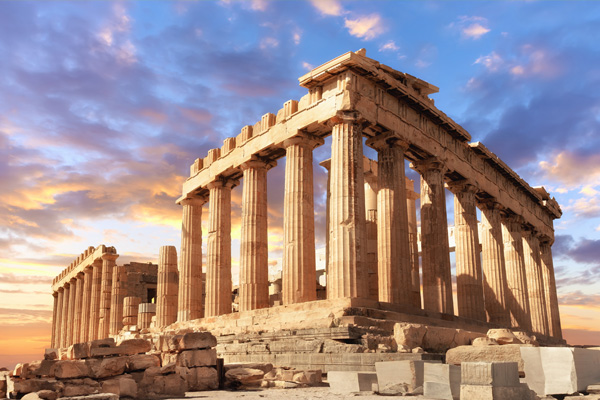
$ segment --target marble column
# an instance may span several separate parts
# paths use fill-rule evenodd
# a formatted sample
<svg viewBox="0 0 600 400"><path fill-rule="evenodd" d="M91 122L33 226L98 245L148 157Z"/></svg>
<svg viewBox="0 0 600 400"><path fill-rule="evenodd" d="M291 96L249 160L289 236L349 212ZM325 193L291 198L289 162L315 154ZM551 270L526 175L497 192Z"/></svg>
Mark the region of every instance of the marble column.
<svg viewBox="0 0 600 400"><path fill-rule="evenodd" d="M549 335L549 329L547 311L545 299L545 292L543 286L543 277L541 269L540 250L538 237L534 231L526 228L523 232L523 247L529 299L530 306L531 322L533 332L545 335Z"/></svg>
<svg viewBox="0 0 600 400"><path fill-rule="evenodd" d="M83 292L80 332L79 341L80 343L87 342L89 339L90 311L91 307L92 287L92 268L85 267L83 271L84 274L83 279L83 287L82 294Z"/></svg>
<svg viewBox="0 0 600 400"><path fill-rule="evenodd" d="M123 327L123 306L124 298L127 294L127 272L125 266L114 266L112 278L111 299L110 310L109 335L117 335Z"/></svg>
<svg viewBox="0 0 600 400"><path fill-rule="evenodd" d="M324 143L323 139L302 134L287 140L283 143L286 150L285 181L284 188L283 255L282 284L282 304L291 304L316 300L316 264L315 251L313 173L313 148Z"/></svg>
<svg viewBox="0 0 600 400"><path fill-rule="evenodd" d="M239 311L244 311L269 307L268 276L268 233L267 226L268 220L267 211L267 170L275 163L267 163L266 161L255 159L242 164L243 174L242 213L240 264L239 306Z"/></svg>
<svg viewBox="0 0 600 400"><path fill-rule="evenodd" d="M506 301L507 285L501 221L500 217L501 211L499 204L491 200L481 204L481 212L482 218L481 231L483 283L485 303L485 307L489 322L497 324L504 327L511 327L511 321L510 312Z"/></svg>
<svg viewBox="0 0 600 400"><path fill-rule="evenodd" d="M459 316L486 322L486 317L484 302L484 294L482 276L482 271L478 233L477 209L475 196L477 188L466 181L457 181L449 184L449 188L454 194L454 214L456 254L457 298Z"/></svg>
<svg viewBox="0 0 600 400"><path fill-rule="evenodd" d="M79 343L80 341L81 322L84 291L83 273L79 272L76 277L76 288L74 312L73 325L72 343Z"/></svg>
<svg viewBox="0 0 600 400"><path fill-rule="evenodd" d="M202 233L201 229L202 207L207 200L203 198L190 198L180 201L183 209L181 243L179 269L180 267L179 282L177 322L199 319L203 316L202 291Z"/></svg>
<svg viewBox="0 0 600 400"><path fill-rule="evenodd" d="M329 264L330 256L329 258L330 250L329 248L330 244L329 240L330 224L330 214L331 194L330 190L331 184L331 176L330 172L331 164L331 160L327 159L318 164L326 169L327 173L326 194L326 228L325 232L326 240L325 269L325 277L327 278L329 271Z"/></svg>
<svg viewBox="0 0 600 400"><path fill-rule="evenodd" d="M375 137L367 141L367 145L377 150L378 154L378 219L377 217L379 301L397 304L412 305L412 263L409 242L409 235L404 158L404 154L409 144L384 136L383 138Z"/></svg>
<svg viewBox="0 0 600 400"><path fill-rule="evenodd" d="M377 233L377 181L377 176L370 171L365 171L365 212L366 224L367 246L367 270L369 286L369 293L368 298L377 301L379 300L378 258Z"/></svg>
<svg viewBox="0 0 600 400"><path fill-rule="evenodd" d="M59 314L58 309L59 305L58 304L58 292L54 292L52 293L53 299L53 314L52 321L51 342L51 348L56 348L56 341L57 329L56 327Z"/></svg>
<svg viewBox="0 0 600 400"><path fill-rule="evenodd" d="M73 335L75 316L75 308L77 289L77 278L70 279L70 285L68 307L68 314L66 332L66 338L65 347L69 346L73 344Z"/></svg>
<svg viewBox="0 0 600 400"><path fill-rule="evenodd" d="M351 297L368 298L368 279L366 267L367 258L366 246L367 242L366 231L362 129L359 121L350 117L346 119L338 117L332 131L330 186L331 200L328 238L329 242L329 269L327 277L327 295L328 299Z"/></svg>
<svg viewBox="0 0 600 400"><path fill-rule="evenodd" d="M559 310L556 283L551 248L551 242L548 240L542 240L540 243L540 258L543 277L547 315L549 322L549 335L557 339L562 339L562 333Z"/></svg>
<svg viewBox="0 0 600 400"><path fill-rule="evenodd" d="M418 233L416 205L416 200L420 197L414 190L414 181L410 179L406 178L407 209L409 236L409 242L411 257L411 289L412 293L411 297L413 306L418 309L422 308L421 297L420 264L419 258Z"/></svg>
<svg viewBox="0 0 600 400"><path fill-rule="evenodd" d="M453 315L453 305L450 258L449 253L448 226L445 197L444 178L445 167L442 162L433 158L413 163L413 167L421 174L421 234L422 256L423 293L424 309Z"/></svg>
<svg viewBox="0 0 600 400"><path fill-rule="evenodd" d="M101 259L96 259L92 265L92 284L90 306L90 315L88 335L87 341L100 339L99 332L100 308L100 304L102 285L102 268L103 264Z"/></svg>
<svg viewBox="0 0 600 400"><path fill-rule="evenodd" d="M102 277L99 316L99 327L98 329L99 339L109 338L110 320L111 294L112 288L112 279L113 269L115 265L115 262L118 257L117 254L106 253L102 255L103 266L102 264Z"/></svg>
<svg viewBox="0 0 600 400"><path fill-rule="evenodd" d="M205 317L215 316L232 313L232 284L231 261L231 189L237 182L229 180L218 180L208 184L209 194L209 220L207 244L207 256Z"/></svg>
<svg viewBox="0 0 600 400"><path fill-rule="evenodd" d="M157 296L157 303L156 326L160 329L177 322L177 307L178 287L179 277L177 267L177 252L175 246L161 246L159 253Z"/></svg>
<svg viewBox="0 0 600 400"><path fill-rule="evenodd" d="M64 288L63 295L63 299L61 317L61 334L60 347L64 348L68 347L67 330L68 325L69 309L70 287L70 283L65 283L63 287Z"/></svg>
<svg viewBox="0 0 600 400"><path fill-rule="evenodd" d="M508 305L511 315L512 328L519 328L531 332L532 328L531 323L529 299L523 249L523 240L522 236L523 224L523 219L515 215L503 215L502 222L502 233L504 245L504 250L507 280L507 299Z"/></svg>
<svg viewBox="0 0 600 400"><path fill-rule="evenodd" d="M64 317L63 311L64 297L64 287L59 287L58 290L57 318L57 322L56 322L54 334L55 338L55 342L54 343L53 348L60 348L62 343L62 332L64 332L62 329L62 325Z"/></svg>

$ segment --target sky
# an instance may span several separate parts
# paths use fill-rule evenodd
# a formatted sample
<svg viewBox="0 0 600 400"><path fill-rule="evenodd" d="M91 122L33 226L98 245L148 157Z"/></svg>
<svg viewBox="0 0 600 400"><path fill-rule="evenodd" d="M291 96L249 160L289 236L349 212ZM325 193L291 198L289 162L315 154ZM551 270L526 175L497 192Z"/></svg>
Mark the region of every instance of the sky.
<svg viewBox="0 0 600 400"><path fill-rule="evenodd" d="M160 245L180 245L181 207L175 204L193 161L269 112L276 113L289 98L298 100L308 91L298 86L298 76L346 52L366 48L367 56L440 87L439 93L431 95L437 107L464 127L533 186L544 186L562 206L563 218L555 221L556 239L553 250L564 337L572 344L600 344L600 41L600 3L591 1L271 1L33 2L0 0L0 281L0 366L38 359L49 344L52 307L51 280L89 246L115 246L120 255L117 263L157 261ZM269 173L269 262L272 273L281 268L284 158ZM326 174L317 163L329 157L328 142L315 150L315 207L317 252L324 247ZM233 189L233 275L238 277L241 186ZM209 219L205 206L203 224Z"/></svg>

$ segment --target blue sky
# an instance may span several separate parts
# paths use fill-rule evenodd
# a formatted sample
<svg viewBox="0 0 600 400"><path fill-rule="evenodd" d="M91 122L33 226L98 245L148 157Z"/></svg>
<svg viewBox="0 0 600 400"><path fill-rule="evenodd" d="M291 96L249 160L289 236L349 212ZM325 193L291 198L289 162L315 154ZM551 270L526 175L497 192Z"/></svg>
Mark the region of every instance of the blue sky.
<svg viewBox="0 0 600 400"><path fill-rule="evenodd" d="M350 50L366 49L369 57L440 87L439 93L432 95L437 107L454 119L534 186L543 185L561 204L564 214L555 223L557 238L554 250L564 330L577 342L600 344L598 321L600 314L600 110L600 3L589 1L254 1L114 2L0 2L0 183L0 294L4 302L0 318L0 364L46 347L51 305L49 281L88 246L104 243L118 248L122 261L156 261L159 245L179 245L180 208L174 202L193 161L269 111L275 114L285 101L302 97L306 93L296 79L316 66ZM270 257L274 271L279 264L281 236L284 160L269 175ZM316 197L317 248L323 245L324 197ZM324 194L325 174L316 167L315 191ZM27 349L14 347L18 332L29 332ZM239 212L240 187L233 190L233 214ZM316 162L328 157L326 146L315 151ZM240 234L234 215L234 247Z"/></svg>

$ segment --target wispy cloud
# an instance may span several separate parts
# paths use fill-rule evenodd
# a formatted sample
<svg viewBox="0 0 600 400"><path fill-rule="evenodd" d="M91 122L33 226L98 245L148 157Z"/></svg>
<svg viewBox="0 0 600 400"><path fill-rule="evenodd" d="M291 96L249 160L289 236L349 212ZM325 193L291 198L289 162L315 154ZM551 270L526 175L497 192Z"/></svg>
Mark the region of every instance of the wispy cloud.
<svg viewBox="0 0 600 400"><path fill-rule="evenodd" d="M392 51L397 51L400 49L399 46L396 45L395 41L391 40L383 44L379 47L379 52Z"/></svg>
<svg viewBox="0 0 600 400"><path fill-rule="evenodd" d="M342 6L340 1L336 0L310 0L311 4L323 15L330 16L339 16L343 14L344 10Z"/></svg>
<svg viewBox="0 0 600 400"><path fill-rule="evenodd" d="M351 35L366 40L371 40L385 32L385 28L381 16L375 13L375 14L360 16L355 19L345 19L345 26Z"/></svg>
<svg viewBox="0 0 600 400"><path fill-rule="evenodd" d="M486 18L479 16L460 16L456 21L451 23L449 26L452 29L458 29L461 33L462 37L475 40L480 38L484 35L490 32L490 30L488 27L488 21Z"/></svg>

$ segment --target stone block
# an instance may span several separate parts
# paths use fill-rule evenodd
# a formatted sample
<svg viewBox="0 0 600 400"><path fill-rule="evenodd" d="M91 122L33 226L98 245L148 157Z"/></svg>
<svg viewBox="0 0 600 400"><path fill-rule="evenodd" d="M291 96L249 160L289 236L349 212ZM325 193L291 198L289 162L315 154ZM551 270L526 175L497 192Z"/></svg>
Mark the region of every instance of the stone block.
<svg viewBox="0 0 600 400"><path fill-rule="evenodd" d="M178 355L180 354L176 353L161 353L161 364L164 365L171 364L171 363L175 364L177 363Z"/></svg>
<svg viewBox="0 0 600 400"><path fill-rule="evenodd" d="M423 393L425 397L436 399L446 399L451 400L460 398L461 372L461 367L453 365L438 363L424 363L423 388Z"/></svg>
<svg viewBox="0 0 600 400"><path fill-rule="evenodd" d="M106 378L123 374L127 365L128 357L112 357L99 360L93 359L85 360L90 370L90 375L92 378L99 379Z"/></svg>
<svg viewBox="0 0 600 400"><path fill-rule="evenodd" d="M61 396L61 400L119 400L119 396L113 393L96 393L98 394L93 394L85 396L62 397Z"/></svg>
<svg viewBox="0 0 600 400"><path fill-rule="evenodd" d="M90 347L88 343L77 343L70 346L67 351L69 359L75 360L89 358L90 356Z"/></svg>
<svg viewBox="0 0 600 400"><path fill-rule="evenodd" d="M195 391L214 390L218 389L219 385L219 380L216 368L210 367L197 367L199 368L194 368L180 369L185 372L185 378L190 391Z"/></svg>
<svg viewBox="0 0 600 400"><path fill-rule="evenodd" d="M83 379L77 379L71 380L66 382L63 392L63 396L67 397L80 396L86 396L100 392L100 385L97 381L87 378Z"/></svg>
<svg viewBox="0 0 600 400"><path fill-rule="evenodd" d="M395 394L410 393L423 386L424 368L424 363L435 362L440 362L438 361L406 360L402 361L392 361L376 362L375 366L380 394Z"/></svg>
<svg viewBox="0 0 600 400"><path fill-rule="evenodd" d="M486 337L481 337L474 340L473 341L472 346L476 346L477 347L482 346L499 345L499 343L494 339Z"/></svg>
<svg viewBox="0 0 600 400"><path fill-rule="evenodd" d="M96 347L94 348L90 348L90 357L97 358L99 358L122 355L123 349L115 347Z"/></svg>
<svg viewBox="0 0 600 400"><path fill-rule="evenodd" d="M461 385L460 399L463 400L535 400L539 398L533 396L525 384L524 385L513 387L498 387L482 385Z"/></svg>
<svg viewBox="0 0 600 400"><path fill-rule="evenodd" d="M209 332L191 332L183 335L183 336L179 342L178 350L184 350L205 349L212 348L216 346L217 342L216 338Z"/></svg>
<svg viewBox="0 0 600 400"><path fill-rule="evenodd" d="M394 324L394 338L398 347L405 346L411 349L422 345L423 339L426 332L426 327L422 325L416 324L404 323L403 322Z"/></svg>
<svg viewBox="0 0 600 400"><path fill-rule="evenodd" d="M87 377L90 375L90 370L86 361L82 360L62 360L57 362L52 366L49 374L57 378L62 379L76 378Z"/></svg>
<svg viewBox="0 0 600 400"><path fill-rule="evenodd" d="M515 362L466 362L461 364L461 383L464 385L487 385L497 387L516 387L520 385L518 370L518 364Z"/></svg>
<svg viewBox="0 0 600 400"><path fill-rule="evenodd" d="M55 392L50 390L41 390L41 391L29 393L22 397L22 400L56 400L58 397L58 393Z"/></svg>
<svg viewBox="0 0 600 400"><path fill-rule="evenodd" d="M600 351L596 350L562 347L522 347L521 354L524 361L525 383L540 396L549 395L571 394L577 392L585 391L588 385L600 382Z"/></svg>
<svg viewBox="0 0 600 400"><path fill-rule="evenodd" d="M115 340L112 338L107 338L103 339L100 339L89 342L88 341L90 349L96 348L100 348L115 347Z"/></svg>
<svg viewBox="0 0 600 400"><path fill-rule="evenodd" d="M106 380L102 382L102 392L107 393L113 393L119 395L119 397L129 397L133 398L137 397L138 386L134 379L129 375L125 375Z"/></svg>
<svg viewBox="0 0 600 400"><path fill-rule="evenodd" d="M231 388L238 388L248 386L258 386L265 375L264 371L258 369L246 368L235 368L228 370L225 374L225 386Z"/></svg>
<svg viewBox="0 0 600 400"><path fill-rule="evenodd" d="M158 337L157 344L157 349L162 352L171 352L178 351L180 347L180 342L183 336L184 335L162 335Z"/></svg>
<svg viewBox="0 0 600 400"><path fill-rule="evenodd" d="M35 392L38 392L42 390L61 391L64 387L63 383L54 379L42 379L34 378L30 379L12 379L12 386L7 380L7 393L13 392L19 394L23 394Z"/></svg>
<svg viewBox="0 0 600 400"><path fill-rule="evenodd" d="M183 351L178 355L176 364L179 366L191 368L192 367L215 366L217 361L216 349L205 349L203 350L189 350Z"/></svg>
<svg viewBox="0 0 600 400"><path fill-rule="evenodd" d="M160 367L161 361L159 357L155 355L147 354L135 354L137 355L132 355L127 358L127 371L132 371L145 370L151 367Z"/></svg>
<svg viewBox="0 0 600 400"><path fill-rule="evenodd" d="M58 355L59 353L57 349L49 348L50 349L45 349L44 358L44 359L49 360L56 360L58 359Z"/></svg>
<svg viewBox="0 0 600 400"><path fill-rule="evenodd" d="M507 344L520 344L522 343L514 334L510 329L491 329L486 333L488 338L496 340L498 344L502 345Z"/></svg>
<svg viewBox="0 0 600 400"><path fill-rule="evenodd" d="M31 371L32 375L38 376L43 377L41 376L53 377L52 371L52 367L58 362L60 361L57 360L42 360L37 368Z"/></svg>
<svg viewBox="0 0 600 400"><path fill-rule="evenodd" d="M525 371L520 349L524 347L533 347L526 345L507 344L509 345L495 346L461 346L451 349L446 352L446 363L450 364L459 365L464 362L517 362L519 366L519 372Z"/></svg>
<svg viewBox="0 0 600 400"><path fill-rule="evenodd" d="M373 385L378 382L376 373L370 372L346 371L329 371L327 375L327 380L330 386L330 391L334 393L350 393L368 391L373 391Z"/></svg>
<svg viewBox="0 0 600 400"><path fill-rule="evenodd" d="M272 371L273 369L273 364L269 363L234 363L232 364L225 364L224 367L224 371L226 372L231 369L240 368L245 368L258 369L262 370L266 374Z"/></svg>
<svg viewBox="0 0 600 400"><path fill-rule="evenodd" d="M142 354L150 351L152 347L151 342L145 339L138 338L136 339L130 339L124 340L116 347L121 350L121 354L125 355Z"/></svg>

